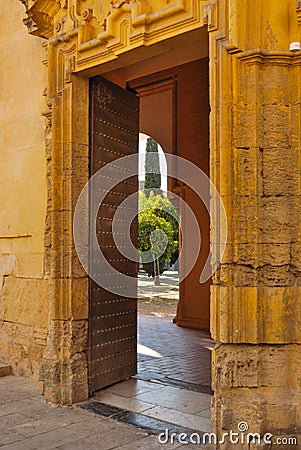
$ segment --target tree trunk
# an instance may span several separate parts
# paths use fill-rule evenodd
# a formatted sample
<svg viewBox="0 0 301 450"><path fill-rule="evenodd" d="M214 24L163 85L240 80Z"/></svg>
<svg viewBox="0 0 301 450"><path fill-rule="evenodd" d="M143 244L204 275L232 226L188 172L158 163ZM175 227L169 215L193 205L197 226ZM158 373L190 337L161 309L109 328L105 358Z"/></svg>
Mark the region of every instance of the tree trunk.
<svg viewBox="0 0 301 450"><path fill-rule="evenodd" d="M154 285L156 286L160 286L160 274L159 259L157 258L154 262Z"/></svg>

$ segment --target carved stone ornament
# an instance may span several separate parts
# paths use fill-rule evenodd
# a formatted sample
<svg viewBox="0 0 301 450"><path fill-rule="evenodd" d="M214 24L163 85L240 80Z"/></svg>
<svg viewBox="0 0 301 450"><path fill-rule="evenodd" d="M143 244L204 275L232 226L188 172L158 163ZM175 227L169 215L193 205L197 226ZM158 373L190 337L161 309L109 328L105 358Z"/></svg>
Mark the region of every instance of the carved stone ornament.
<svg viewBox="0 0 301 450"><path fill-rule="evenodd" d="M54 25L54 18L61 8L66 6L65 1L57 0L20 0L25 7L26 11L26 16L23 21L28 28L30 34L36 35L45 38L49 38L53 35Z"/></svg>
<svg viewBox="0 0 301 450"><path fill-rule="evenodd" d="M101 83L100 83L95 86L94 93L94 95L98 103L101 107L104 107L110 104L111 104L114 99L114 97L112 93L106 86Z"/></svg>
<svg viewBox="0 0 301 450"><path fill-rule="evenodd" d="M166 34L166 38L185 32L184 29L190 30L204 25L202 14L202 6L207 5L208 0L201 0L200 8L197 0L167 0L163 1L107 0L20 0L25 7L26 15L24 21L30 33L48 39L64 34L64 39L73 39L78 41L78 50L81 55L81 63L84 63L82 57L86 50L88 59L94 47L99 54L97 47L102 46L101 56L112 56L112 51L117 54L129 50L130 46L144 45L146 38L148 45L157 41L159 31L161 30L161 40ZM215 16L215 7L213 7L211 15ZM208 10L206 15L209 16L211 11Z"/></svg>
<svg viewBox="0 0 301 450"><path fill-rule="evenodd" d="M298 1L296 5L297 20L299 27L301 24L301 1Z"/></svg>

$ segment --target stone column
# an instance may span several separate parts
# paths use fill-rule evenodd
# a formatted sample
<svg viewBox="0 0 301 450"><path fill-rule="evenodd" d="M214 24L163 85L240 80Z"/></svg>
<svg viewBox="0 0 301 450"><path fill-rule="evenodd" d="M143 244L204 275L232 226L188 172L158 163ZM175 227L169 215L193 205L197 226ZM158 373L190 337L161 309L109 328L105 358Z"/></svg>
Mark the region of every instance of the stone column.
<svg viewBox="0 0 301 450"><path fill-rule="evenodd" d="M210 54L211 100L211 177L223 197L228 219L228 242L222 263L215 277L211 295L211 334L218 343L213 355L213 389L215 394L212 413L213 429L221 439L223 432L238 431L239 422L246 422L250 433L279 435L289 437L300 435L301 390L300 369L301 342L300 305L301 287L300 178L300 126L300 78L301 52L293 53L288 51L290 41L301 41L301 36L294 2L275 2L271 0L243 1L230 0L219 2L219 10L211 9L211 17L217 16L216 26L212 25ZM271 448L268 443L241 443L236 446L226 438L224 443L217 443L216 449L228 449Z"/></svg>
<svg viewBox="0 0 301 450"><path fill-rule="evenodd" d="M48 110L43 114L47 117L46 141L48 164L48 195L45 243L46 249L46 268L50 281L50 310L48 330L47 347L42 360L40 372L41 391L45 400L58 404L71 404L88 398L87 348L88 344L88 277L78 259L73 242L73 215L78 197L89 178L88 113L88 100L89 86L88 79L72 75L75 47L61 40L55 40L48 45Z"/></svg>

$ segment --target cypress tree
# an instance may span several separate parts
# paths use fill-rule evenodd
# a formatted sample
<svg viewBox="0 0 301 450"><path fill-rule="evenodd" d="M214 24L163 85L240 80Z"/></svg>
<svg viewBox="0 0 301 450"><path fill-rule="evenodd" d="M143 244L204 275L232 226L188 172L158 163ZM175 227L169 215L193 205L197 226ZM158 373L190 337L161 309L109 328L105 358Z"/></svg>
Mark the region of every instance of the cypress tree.
<svg viewBox="0 0 301 450"><path fill-rule="evenodd" d="M158 149L158 145L156 141L152 138L148 138L146 144L145 167L145 179L144 188L147 198L152 190L155 195L162 195L161 184L161 177L159 157Z"/></svg>

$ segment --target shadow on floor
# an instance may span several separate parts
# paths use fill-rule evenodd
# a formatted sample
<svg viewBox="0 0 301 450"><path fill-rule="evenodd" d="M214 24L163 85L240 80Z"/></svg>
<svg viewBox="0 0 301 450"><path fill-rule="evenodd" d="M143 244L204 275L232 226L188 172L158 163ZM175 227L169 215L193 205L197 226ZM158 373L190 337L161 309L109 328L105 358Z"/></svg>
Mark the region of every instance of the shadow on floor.
<svg viewBox="0 0 301 450"><path fill-rule="evenodd" d="M167 424L181 428L203 432L208 432L210 428L210 410L211 397L210 381L211 351L215 344L208 332L177 327L170 319L139 315L138 373L135 377L102 390L94 395L94 400L100 404L93 407L106 414L110 414L117 419L131 423L136 422L147 429L159 430Z"/></svg>

